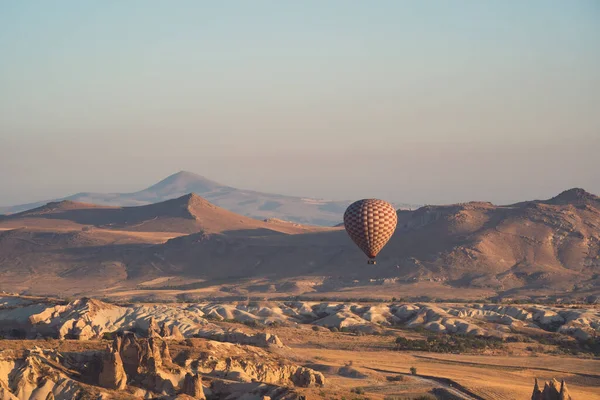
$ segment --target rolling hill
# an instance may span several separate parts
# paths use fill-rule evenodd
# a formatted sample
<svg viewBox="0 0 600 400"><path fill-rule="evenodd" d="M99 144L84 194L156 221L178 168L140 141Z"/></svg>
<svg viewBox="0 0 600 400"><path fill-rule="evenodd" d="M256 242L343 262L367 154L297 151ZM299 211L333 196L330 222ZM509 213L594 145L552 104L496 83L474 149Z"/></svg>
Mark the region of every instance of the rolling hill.
<svg viewBox="0 0 600 400"><path fill-rule="evenodd" d="M18 228L75 230L79 229L88 230L94 228L117 231L156 232L170 232L182 235L196 232L213 233L221 233L229 231L243 231L250 236L257 234L278 233L298 233L319 230L334 229L323 227L312 227L275 219L259 220L237 214L216 206L194 193L189 193L178 198L142 206L127 207L103 206L66 200L58 202L52 202L38 208L0 217L0 229L14 229Z"/></svg>
<svg viewBox="0 0 600 400"><path fill-rule="evenodd" d="M181 286L173 295L188 291L213 295L217 292L240 295L276 295L297 294L358 296L424 295L449 298L490 297L582 297L600 294L600 198L579 189L571 189L549 200L531 201L504 206L478 202L441 206L426 206L413 211L398 210L398 229L380 255L376 267L366 267L364 256L352 243L343 229L298 226L290 223L252 220L219 208L198 196L190 195L148 206L114 208L72 203L61 203L3 218L0 223L0 274L0 290L9 288L47 294L49 285L57 292L136 293L145 282L176 276ZM48 221L62 227L50 230ZM203 282L199 287L184 283ZM17 221L28 221L20 227Z"/></svg>
<svg viewBox="0 0 600 400"><path fill-rule="evenodd" d="M298 223L315 225L332 226L340 222L344 211L351 201L330 201L318 199L278 195L239 189L223 185L193 173L184 171L180 171L145 189L134 193L81 193L51 201L59 202L64 200L102 205L119 206L135 206L146 205L180 197L190 193L196 193L216 205L238 214L260 219L274 218ZM43 206L50 201L33 203L0 208L0 214L13 214ZM397 204L398 207L414 207L406 204Z"/></svg>

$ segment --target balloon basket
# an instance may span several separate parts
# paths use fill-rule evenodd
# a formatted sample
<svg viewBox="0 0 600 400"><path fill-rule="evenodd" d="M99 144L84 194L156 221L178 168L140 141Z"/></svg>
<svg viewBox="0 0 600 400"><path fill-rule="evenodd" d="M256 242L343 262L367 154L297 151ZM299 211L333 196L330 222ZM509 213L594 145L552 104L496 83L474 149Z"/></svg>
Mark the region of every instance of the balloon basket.
<svg viewBox="0 0 600 400"><path fill-rule="evenodd" d="M367 264L371 265L375 265L376 264L376 260L375 259L372 259L368 260Z"/></svg>

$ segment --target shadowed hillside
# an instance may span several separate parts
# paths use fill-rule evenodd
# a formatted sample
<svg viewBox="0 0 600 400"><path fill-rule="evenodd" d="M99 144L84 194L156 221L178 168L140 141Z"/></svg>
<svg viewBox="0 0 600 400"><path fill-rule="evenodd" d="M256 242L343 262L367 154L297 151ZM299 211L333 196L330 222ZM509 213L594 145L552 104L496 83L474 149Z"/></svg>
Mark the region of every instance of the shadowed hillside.
<svg viewBox="0 0 600 400"><path fill-rule="evenodd" d="M238 230L249 232L255 230L295 233L329 228L307 227L285 221L275 220L261 221L236 214L214 205L197 195L192 193L175 199L153 204L135 207L120 207L100 206L70 201L53 202L38 208L8 216L0 217L0 228L16 228L29 227L34 228L71 227L75 229L83 227L145 232L166 232L189 233L200 232L213 233Z"/></svg>
<svg viewBox="0 0 600 400"><path fill-rule="evenodd" d="M572 189L546 201L533 201L504 206L479 202L442 206L427 206L414 211L398 211L398 229L379 257L377 267L366 267L365 258L341 228L317 229L278 221L264 222L243 217L222 209L195 195L146 206L118 208L60 203L5 218L0 221L0 228L7 229L27 220L27 227L0 233L0 269L4 284L42 291L43 282L33 282L33 274L42 271L61 286L77 279L82 269L99 277L97 282L85 283L90 287L107 287L103 279L129 287L145 280L166 276L176 276L205 281L204 287L212 286L211 282L226 282L237 285L237 293L249 292L242 282L260 279L273 284L284 294L292 281L294 293L310 292L333 293L362 287L366 293L381 295L398 292L400 287L425 283L439 296L442 288L461 288L505 296L587 296L600 293L600 211L598 197L578 189ZM59 225L92 226L75 232L48 232L48 222ZM142 236L150 232L172 232L171 236L151 240ZM35 231L36 220L47 229ZM109 271L119 272L108 276Z"/></svg>
<svg viewBox="0 0 600 400"><path fill-rule="evenodd" d="M351 203L347 201L330 201L317 199L278 195L239 189L223 185L191 172L181 171L143 190L132 193L80 193L53 201L58 202L64 200L114 206L137 206L160 202L181 197L189 193L196 193L216 205L238 214L260 219L275 218L304 224L332 226L338 223L342 218L344 210ZM0 214L12 214L44 206L48 201L5 207L0 207Z"/></svg>

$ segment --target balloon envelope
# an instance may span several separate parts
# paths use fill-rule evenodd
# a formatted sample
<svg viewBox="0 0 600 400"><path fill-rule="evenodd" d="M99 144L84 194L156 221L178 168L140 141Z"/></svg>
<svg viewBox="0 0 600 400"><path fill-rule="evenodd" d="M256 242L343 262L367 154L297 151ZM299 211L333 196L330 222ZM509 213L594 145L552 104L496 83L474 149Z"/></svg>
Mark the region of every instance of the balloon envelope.
<svg viewBox="0 0 600 400"><path fill-rule="evenodd" d="M376 256L389 240L394 232L397 224L397 216L396 211L392 205L382 200L374 199L364 199L352 203L346 210L344 216L344 225L346 230L350 237L361 250L371 259L375 258Z"/></svg>

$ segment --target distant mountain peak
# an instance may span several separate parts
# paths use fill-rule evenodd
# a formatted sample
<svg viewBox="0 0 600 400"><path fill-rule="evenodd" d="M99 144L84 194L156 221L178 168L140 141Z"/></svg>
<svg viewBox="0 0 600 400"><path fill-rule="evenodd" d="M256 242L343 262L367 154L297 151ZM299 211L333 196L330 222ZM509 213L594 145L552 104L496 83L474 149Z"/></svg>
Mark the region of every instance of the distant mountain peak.
<svg viewBox="0 0 600 400"><path fill-rule="evenodd" d="M182 170L178 172L168 176L156 184L157 185L164 183L169 183L177 181L181 181L194 182L202 181L217 184L217 183L201 175L188 171Z"/></svg>
<svg viewBox="0 0 600 400"><path fill-rule="evenodd" d="M162 202L158 203L154 203L154 205L176 206L183 207L203 207L218 208L216 206L201 196L195 193L189 193L179 197Z"/></svg>
<svg viewBox="0 0 600 400"><path fill-rule="evenodd" d="M169 193L176 194L181 193L181 194L194 192L203 193L224 187L223 185L197 174L187 171L180 171L165 178L159 182L146 189L145 192L150 192L160 196Z"/></svg>
<svg viewBox="0 0 600 400"><path fill-rule="evenodd" d="M350 201L339 201L319 200L312 198L275 194L246 189L240 189L214 181L203 176L186 170L181 170L166 177L149 187L134 192L120 193L109 193L81 192L55 200L70 200L80 202L111 206L130 207L154 204L184 197L185 205L180 202L167 204L175 205L178 211L193 203L200 209L202 204L206 210L209 200L216 207L233 212L237 214L262 220L270 218L276 218L301 224L330 226L340 221L344 212ZM48 201L37 202L6 207L0 207L0 214L13 214L37 208L46 205ZM192 197L191 192L200 195L202 199Z"/></svg>
<svg viewBox="0 0 600 400"><path fill-rule="evenodd" d="M203 176L193 172L182 170L181 170L165 178L167 179L171 178L178 179L192 179L205 180L209 180Z"/></svg>
<svg viewBox="0 0 600 400"><path fill-rule="evenodd" d="M592 202L599 202L600 198L597 196L588 192L581 188L574 188L563 191L559 194L548 201L548 203L555 204L578 204Z"/></svg>

